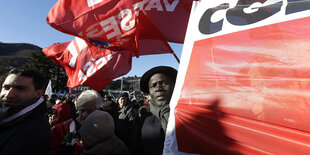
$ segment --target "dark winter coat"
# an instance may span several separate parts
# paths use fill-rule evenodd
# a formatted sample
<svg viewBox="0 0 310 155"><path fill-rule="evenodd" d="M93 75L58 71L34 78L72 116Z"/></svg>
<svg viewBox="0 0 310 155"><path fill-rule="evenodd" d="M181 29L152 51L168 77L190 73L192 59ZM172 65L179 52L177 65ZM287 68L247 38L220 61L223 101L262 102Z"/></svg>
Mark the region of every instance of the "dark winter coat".
<svg viewBox="0 0 310 155"><path fill-rule="evenodd" d="M162 155L163 151L164 144L165 138L165 133L168 121L170 109L168 104L160 107L156 106L152 103L150 103L150 110L152 114L152 115L146 117L143 123L141 130L141 140L140 142L142 146L143 144L143 154L152 155Z"/></svg>
<svg viewBox="0 0 310 155"><path fill-rule="evenodd" d="M21 114L20 116L7 122L5 121L9 117L3 118L5 119L0 120L0 155L18 155L22 154L41 155L48 154L51 139L50 126L48 122L47 111L46 103L41 99L40 103L35 101L30 105L38 105L31 108L27 107L23 108L23 110L28 108L32 110L23 113L20 109Z"/></svg>

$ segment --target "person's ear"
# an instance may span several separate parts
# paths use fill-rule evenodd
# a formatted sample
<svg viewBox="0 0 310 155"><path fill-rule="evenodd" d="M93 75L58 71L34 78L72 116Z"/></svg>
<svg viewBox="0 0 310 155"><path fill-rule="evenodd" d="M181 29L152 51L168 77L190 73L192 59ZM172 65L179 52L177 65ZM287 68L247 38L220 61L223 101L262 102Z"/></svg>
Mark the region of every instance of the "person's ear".
<svg viewBox="0 0 310 155"><path fill-rule="evenodd" d="M39 98L44 94L45 90L43 89L39 89L35 91L35 98Z"/></svg>

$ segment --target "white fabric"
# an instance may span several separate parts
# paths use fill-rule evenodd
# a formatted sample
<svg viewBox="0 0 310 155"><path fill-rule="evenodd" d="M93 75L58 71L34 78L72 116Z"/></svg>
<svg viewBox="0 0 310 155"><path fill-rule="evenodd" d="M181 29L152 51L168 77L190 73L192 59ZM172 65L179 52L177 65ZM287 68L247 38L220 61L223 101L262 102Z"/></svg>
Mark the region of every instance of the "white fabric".
<svg viewBox="0 0 310 155"><path fill-rule="evenodd" d="M45 95L50 96L52 94L52 90L51 81L50 79L47 87L45 91Z"/></svg>

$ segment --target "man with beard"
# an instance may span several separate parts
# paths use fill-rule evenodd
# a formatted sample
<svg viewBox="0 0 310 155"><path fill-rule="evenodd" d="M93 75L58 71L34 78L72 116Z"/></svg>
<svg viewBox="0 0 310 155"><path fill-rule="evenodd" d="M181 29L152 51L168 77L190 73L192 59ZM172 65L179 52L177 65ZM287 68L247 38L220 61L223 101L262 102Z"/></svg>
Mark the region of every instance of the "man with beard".
<svg viewBox="0 0 310 155"><path fill-rule="evenodd" d="M42 97L45 87L45 83L43 78L38 72L31 70L26 70L12 69L8 74L2 86L0 97L1 104L0 107L0 154L3 155L27 154L38 155L43 155L48 153L51 137L47 114L47 108L43 98Z"/></svg>
<svg viewBox="0 0 310 155"><path fill-rule="evenodd" d="M142 154L154 155L158 155L162 154L164 143L169 114L170 111L169 104L173 91L177 74L177 71L173 68L165 66L159 66L151 69L146 72L142 77L140 81L140 88L142 92L149 95L152 98L149 102L151 115L145 118L141 130L141 145L143 145L143 149Z"/></svg>

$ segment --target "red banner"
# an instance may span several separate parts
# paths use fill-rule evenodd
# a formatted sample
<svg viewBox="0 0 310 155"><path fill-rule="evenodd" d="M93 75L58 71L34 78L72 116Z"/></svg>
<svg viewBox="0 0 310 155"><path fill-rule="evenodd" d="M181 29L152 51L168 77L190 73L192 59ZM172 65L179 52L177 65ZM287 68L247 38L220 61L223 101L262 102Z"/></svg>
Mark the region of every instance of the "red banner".
<svg viewBox="0 0 310 155"><path fill-rule="evenodd" d="M203 1L194 6L189 26L179 69L178 76L171 103L171 110L167 132L164 154L179 154L183 153L200 154L310 154L310 93L310 48L310 15L310 1L290 1L286 3L275 0L266 1L252 0L228 0L226 1Z"/></svg>
<svg viewBox="0 0 310 155"><path fill-rule="evenodd" d="M75 38L72 42L62 43L53 45L44 49L43 51L45 55L55 62L55 63L64 67L66 71L68 78L67 86L71 88L84 84L96 90L101 90L110 82L114 79L128 73L130 71L131 67L132 56L130 52L126 51L119 51L115 52L107 49L99 48L80 38Z"/></svg>
<svg viewBox="0 0 310 155"><path fill-rule="evenodd" d="M131 50L137 58L142 53L146 51L151 54L154 53L173 53L173 51L167 42L167 41L176 42L183 42L189 16L191 1L167 0L123 0L119 1L91 0L59 0L51 10L48 15L47 19L47 23L59 31L82 38L98 40L111 43L115 46L114 50Z"/></svg>
<svg viewBox="0 0 310 155"><path fill-rule="evenodd" d="M310 129L309 120L310 113L309 106L310 96L306 94L310 87L310 69L309 59L310 31L304 31L303 24L310 23L310 18L307 18L258 28L204 40L197 41L194 46L188 71L182 91L184 95L180 99L176 109L176 123L179 149L186 152L207 154L211 152L225 154L241 152L245 154L260 154L266 151L281 154L294 154L298 149L302 155L310 153L309 143L310 137ZM180 127L185 125L191 128ZM304 146L297 143L304 143ZM287 149L282 149L284 145ZM244 146L245 144L252 147Z"/></svg>
<svg viewBox="0 0 310 155"><path fill-rule="evenodd" d="M135 27L139 24L136 17L142 14L146 14L159 30L160 34L163 34L165 40L172 42L183 42L184 39L192 1L190 0L122 0L118 1L106 0L59 0L51 10L48 15L47 19L47 23L60 31L70 34L78 36L82 38L90 38L110 42L114 41L129 33L133 33Z"/></svg>

